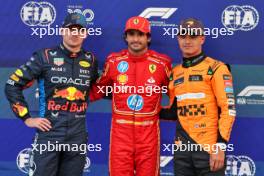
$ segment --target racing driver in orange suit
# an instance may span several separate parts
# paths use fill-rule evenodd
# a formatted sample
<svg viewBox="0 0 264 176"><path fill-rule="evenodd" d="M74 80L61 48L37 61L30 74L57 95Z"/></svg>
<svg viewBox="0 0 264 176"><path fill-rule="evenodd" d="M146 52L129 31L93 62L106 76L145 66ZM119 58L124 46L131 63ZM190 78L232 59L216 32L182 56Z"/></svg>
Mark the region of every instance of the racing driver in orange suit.
<svg viewBox="0 0 264 176"><path fill-rule="evenodd" d="M102 76L97 81L97 87L101 88L95 96L95 100L102 93L101 89L107 90L106 86L112 86L114 89L121 86L123 91L112 91L112 124L110 140L109 171L111 176L155 176L159 175L160 138L159 119L159 112L161 108L160 104L162 93L166 93L169 80L171 65L170 57L148 49L150 42L150 24L148 20L142 17L135 17L129 19L126 24L124 38L129 48L117 53L110 54L107 58Z"/></svg>
<svg viewBox="0 0 264 176"><path fill-rule="evenodd" d="M202 52L202 46L205 40L203 33L204 29L202 22L192 18L181 21L181 26L182 30L178 36L178 43L183 55L183 63L173 68L171 78L169 85L170 105L169 109L162 109L160 115L161 119L173 120L178 119L176 134L175 145L180 146L183 144L201 144L203 150L191 151L186 151L174 150L174 171L176 176L219 176L225 176L225 151L227 148L226 144L229 140L231 131L236 116L232 77L228 66L222 62L207 56Z"/></svg>

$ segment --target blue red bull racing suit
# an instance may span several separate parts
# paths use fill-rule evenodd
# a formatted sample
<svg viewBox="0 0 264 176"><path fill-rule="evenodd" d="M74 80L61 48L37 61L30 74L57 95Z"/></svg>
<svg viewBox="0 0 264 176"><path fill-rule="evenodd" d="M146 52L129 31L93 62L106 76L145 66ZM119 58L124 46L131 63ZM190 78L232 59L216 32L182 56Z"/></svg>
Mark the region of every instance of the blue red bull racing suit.
<svg viewBox="0 0 264 176"><path fill-rule="evenodd" d="M23 95L22 91L31 85L34 80L38 80L39 90L39 116L47 119L52 123L52 128L47 132L43 132L37 129L37 134L35 138L35 144L68 144L71 146L84 144L86 148L87 138L85 116L88 103L89 91L91 83L96 80L98 76L97 69L97 62L94 56L90 53L83 50L77 53L72 53L62 44L56 47L35 52L27 63L23 65L19 68L11 75L6 84L5 91L7 97L16 116L23 120L31 117L28 106ZM55 175L72 176L82 175L83 169L85 164L86 156L81 150L71 151L66 151L45 151L41 154L37 151L33 151L33 160L36 165L32 165L33 175L47 175L51 176Z"/></svg>

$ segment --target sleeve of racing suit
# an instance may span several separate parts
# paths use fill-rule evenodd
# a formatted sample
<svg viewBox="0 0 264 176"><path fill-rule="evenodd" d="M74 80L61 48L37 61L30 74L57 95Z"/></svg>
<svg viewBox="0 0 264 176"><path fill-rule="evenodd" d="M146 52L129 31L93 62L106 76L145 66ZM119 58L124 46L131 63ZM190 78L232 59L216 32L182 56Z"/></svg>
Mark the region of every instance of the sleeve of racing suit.
<svg viewBox="0 0 264 176"><path fill-rule="evenodd" d="M99 78L96 80L95 84L93 84L91 88L90 99L91 102L98 100L106 96L110 96L109 95L106 91L108 91L108 86L112 86L112 82L110 74L110 64L112 64L110 59L107 59L106 63L105 63L103 71Z"/></svg>
<svg viewBox="0 0 264 176"><path fill-rule="evenodd" d="M23 94L23 89L30 87L33 83L34 79L38 78L42 71L42 66L43 64L39 55L36 51L28 62L19 68L13 73L12 74L8 80L5 86L5 94L10 104L13 111L16 116L24 121L28 118L31 117L29 113L28 106L28 105Z"/></svg>
<svg viewBox="0 0 264 176"><path fill-rule="evenodd" d="M160 114L160 119L165 120L177 120L177 99L175 98L174 97L173 87L171 86L173 78L173 74L171 70L171 64L169 61L166 65L165 69L166 73L167 76L165 80L165 84L167 87L167 94L169 97L169 106L166 106L161 109ZM167 70L169 71L166 71Z"/></svg>
<svg viewBox="0 0 264 176"><path fill-rule="evenodd" d="M218 127L219 131L217 143L225 143L229 141L232 128L235 118L236 113L235 108L235 102L234 98L233 87L232 76L227 66L223 64L221 64L215 71L211 80L213 90L217 100L217 104L220 110L220 116L218 122Z"/></svg>
<svg viewBox="0 0 264 176"><path fill-rule="evenodd" d="M95 83L99 76L98 69L98 62L96 58L95 57L94 55L93 57L93 67L91 75L91 82L92 84Z"/></svg>
<svg viewBox="0 0 264 176"><path fill-rule="evenodd" d="M169 108L162 108L160 112L160 119L165 120L177 120L178 116L177 118L177 100L175 97L174 100L172 104Z"/></svg>

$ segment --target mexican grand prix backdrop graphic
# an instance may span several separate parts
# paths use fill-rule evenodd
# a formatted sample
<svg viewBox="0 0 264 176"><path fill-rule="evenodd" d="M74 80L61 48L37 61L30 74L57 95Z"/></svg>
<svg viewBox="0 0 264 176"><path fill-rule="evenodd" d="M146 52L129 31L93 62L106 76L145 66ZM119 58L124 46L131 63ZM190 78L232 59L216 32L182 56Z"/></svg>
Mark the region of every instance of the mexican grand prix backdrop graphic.
<svg viewBox="0 0 264 176"><path fill-rule="evenodd" d="M173 57L173 64L181 63L181 57L176 38L176 30L180 20L189 17L195 17L204 22L207 35L203 50L207 55L230 64L234 80L234 90L236 97L237 117L233 129L230 142L234 147L234 151L227 153L226 170L226 176L249 176L253 175L260 176L264 175L264 143L263 139L264 111L264 48L263 44L264 38L264 20L263 16L264 8L264 2L260 0L245 1L237 0L224 0L219 1L203 0L93 0L57 1L53 0L41 1L29 1L19 0L2 2L0 13L0 39L1 43L0 50L0 151L0 175L7 176L27 175L29 167L29 156L32 149L32 144L35 131L26 127L21 120L15 118L4 95L4 86L9 76L15 69L29 60L33 51L43 48L55 46L60 43L59 29L66 14L76 12L84 15L89 26L88 37L84 45L86 49L93 52L99 61L99 69L102 69L107 55L127 47L123 39L123 33L126 20L130 17L139 15L149 19L152 25L152 40L150 48ZM111 104L109 100L101 100L89 105L87 115L87 130L89 134L88 151L83 175L108 175L108 162L109 140L111 117ZM161 122L161 175L173 175L173 154L164 146L173 143L175 131L175 123L169 122ZM37 86L36 85L23 92L30 106L31 115L38 114L38 93ZM165 98L163 104L168 103Z"/></svg>

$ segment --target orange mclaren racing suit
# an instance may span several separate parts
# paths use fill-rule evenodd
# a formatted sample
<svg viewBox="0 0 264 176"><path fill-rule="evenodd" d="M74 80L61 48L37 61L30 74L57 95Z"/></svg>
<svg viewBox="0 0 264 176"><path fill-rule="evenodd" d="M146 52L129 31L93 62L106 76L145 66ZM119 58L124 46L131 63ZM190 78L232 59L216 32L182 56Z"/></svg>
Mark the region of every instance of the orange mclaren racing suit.
<svg viewBox="0 0 264 176"><path fill-rule="evenodd" d="M171 66L170 59L166 56L150 50L141 56L134 56L129 53L127 49L120 52L111 54L107 59L103 74L97 81L97 87L112 86L110 87L116 88L119 86L124 86L123 93L120 89L112 92L112 109L113 113L112 118L112 124L110 140L109 170L111 176L133 176L135 172L137 176L155 176L159 175L160 132L159 127L159 112L161 108L161 102L162 92L167 92L167 87L169 82L169 78Z"/></svg>
<svg viewBox="0 0 264 176"><path fill-rule="evenodd" d="M202 52L201 54L192 58L183 59L183 64L175 66L172 70L171 80L169 84L170 106L177 106L177 112L175 107L169 108L178 113L170 117L165 114L161 110L161 119L173 120L177 118L179 123L177 124L175 144L186 142L201 144L204 146L215 147L215 143L225 143L229 140L231 131L235 118L236 113L235 108L235 103L233 89L232 76L228 68L228 66L221 62L206 56ZM207 173L200 168L207 167L210 173L209 158L208 152L210 153L212 149L208 151L208 147L206 153L201 155L196 153L194 157L192 156L193 152L185 153L177 153L180 154L174 157L182 162L175 163L175 175L188 175L187 171L179 166L184 161L183 156L186 157L192 158L190 163L195 163L187 170L192 170L191 167L198 167L202 172ZM202 162L209 164L206 166L201 166L202 160L201 156L205 156L208 157L206 162ZM203 173L196 172L192 175L198 175ZM189 163L189 161L183 164Z"/></svg>

